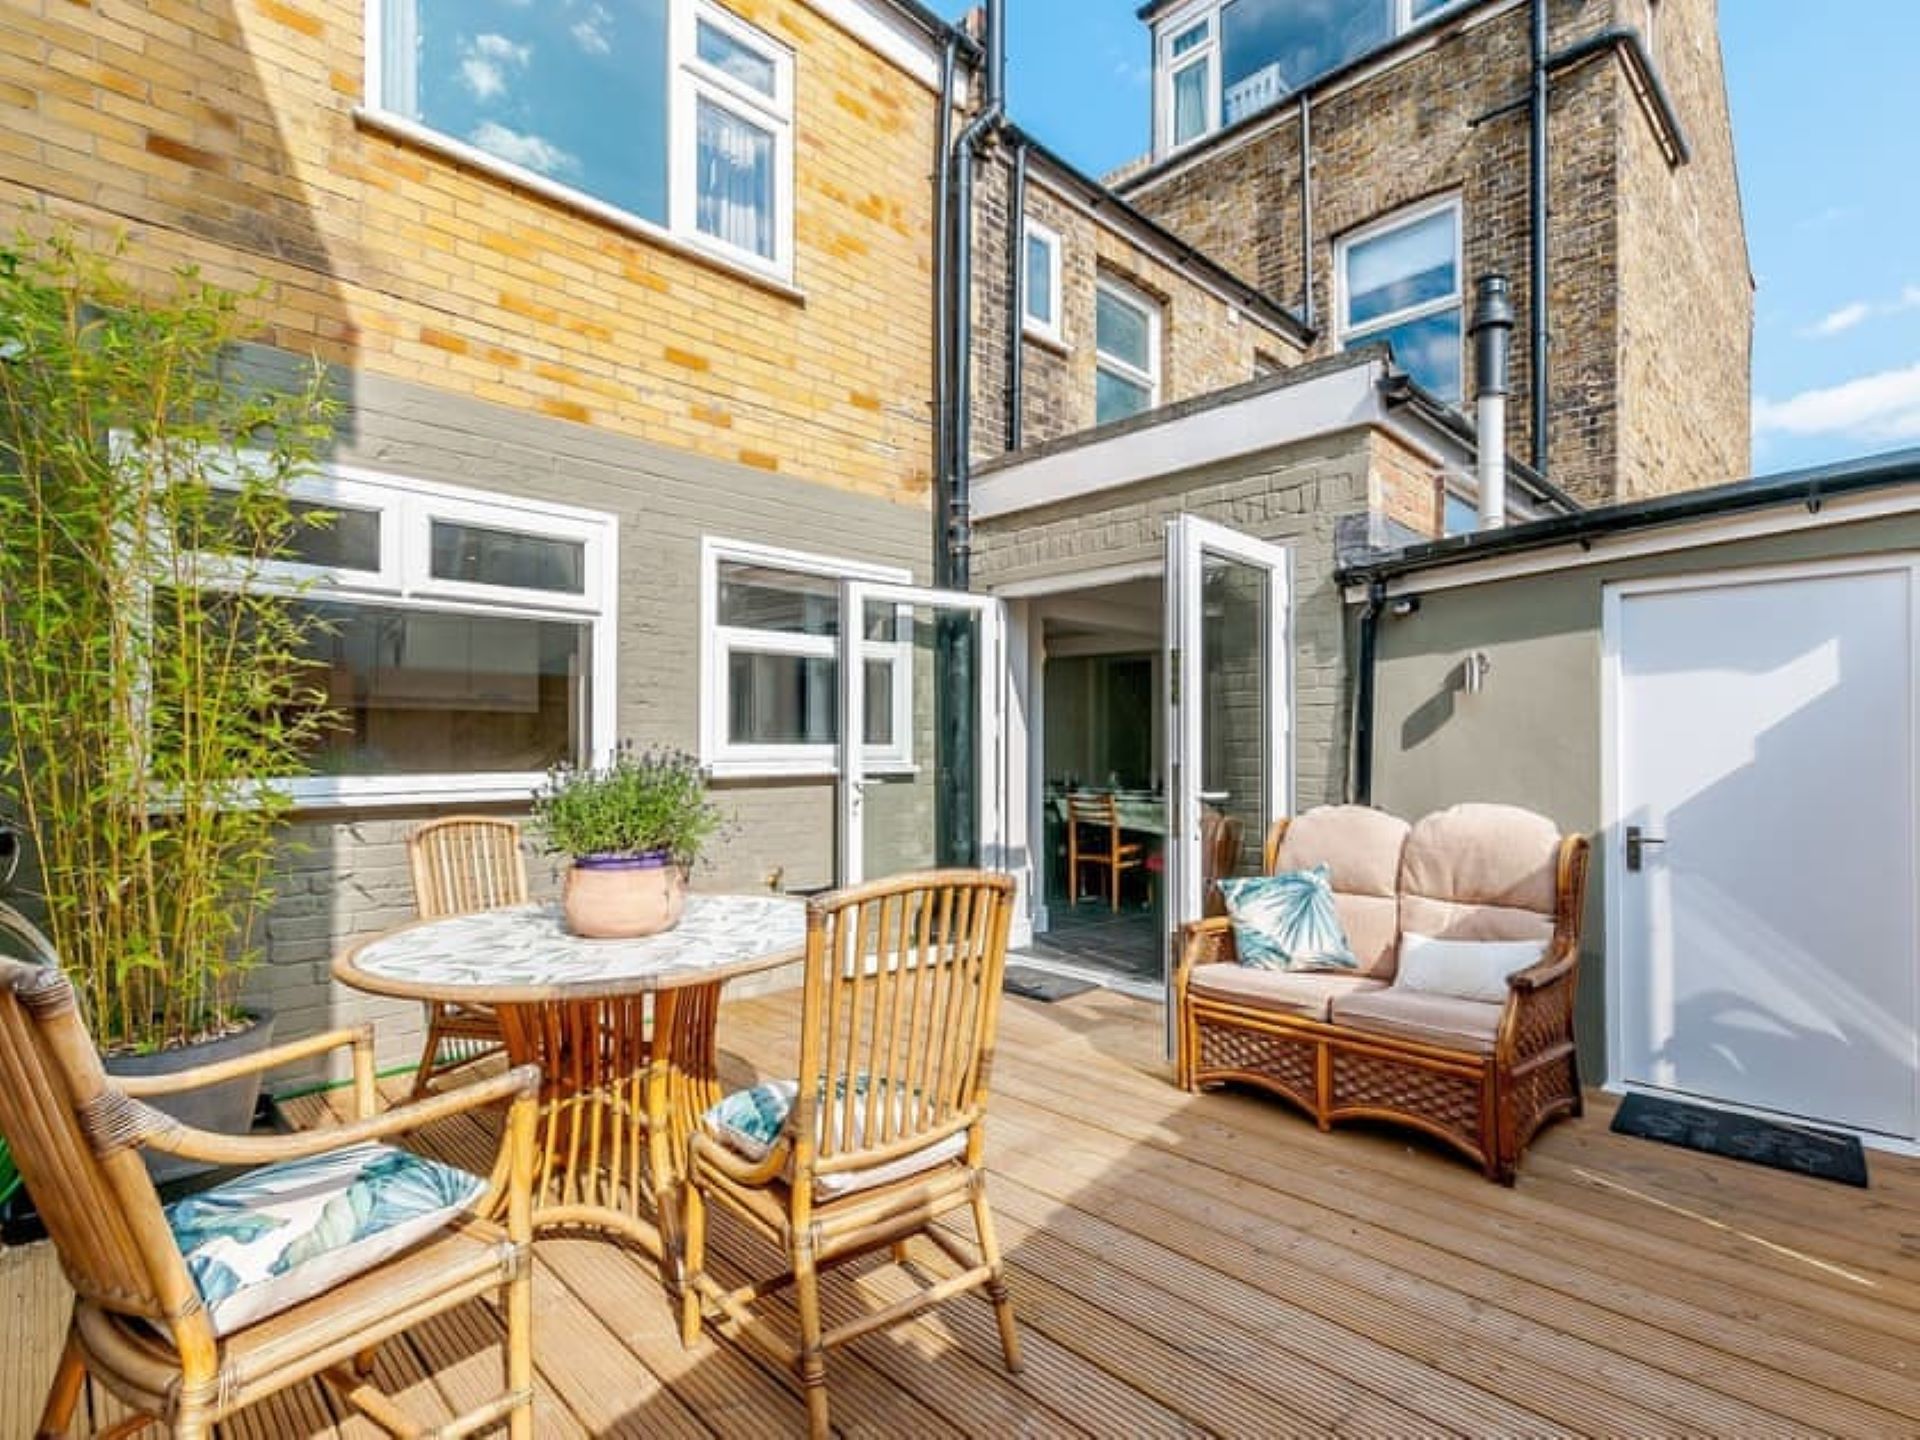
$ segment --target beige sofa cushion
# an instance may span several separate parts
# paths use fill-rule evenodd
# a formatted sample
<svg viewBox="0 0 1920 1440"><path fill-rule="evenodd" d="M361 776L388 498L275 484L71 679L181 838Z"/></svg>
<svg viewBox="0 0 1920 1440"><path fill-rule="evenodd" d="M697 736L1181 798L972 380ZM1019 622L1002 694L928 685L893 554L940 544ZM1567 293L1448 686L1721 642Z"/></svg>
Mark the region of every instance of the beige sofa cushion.
<svg viewBox="0 0 1920 1440"><path fill-rule="evenodd" d="M1346 973L1277 970L1223 963L1196 966L1190 973L1189 989L1195 996L1321 1021L1328 1020L1331 1003L1336 997L1386 988L1381 982Z"/></svg>
<svg viewBox="0 0 1920 1440"><path fill-rule="evenodd" d="M1365 806L1321 806L1291 820L1276 855L1275 871L1306 869L1321 863L1329 867L1336 906L1361 974L1384 981L1393 978L1399 925L1397 885L1410 826L1397 817Z"/></svg>
<svg viewBox="0 0 1920 1440"><path fill-rule="evenodd" d="M1554 931L1557 862L1561 838L1553 822L1529 811L1505 805L1465 804L1427 815L1412 828L1403 851L1399 875L1399 930L1443 939L1505 941L1547 941Z"/></svg>
<svg viewBox="0 0 1920 1440"><path fill-rule="evenodd" d="M1331 1009L1333 1023L1349 1029L1484 1055L1492 1054L1504 1006L1487 1002L1388 988L1335 997Z"/></svg>

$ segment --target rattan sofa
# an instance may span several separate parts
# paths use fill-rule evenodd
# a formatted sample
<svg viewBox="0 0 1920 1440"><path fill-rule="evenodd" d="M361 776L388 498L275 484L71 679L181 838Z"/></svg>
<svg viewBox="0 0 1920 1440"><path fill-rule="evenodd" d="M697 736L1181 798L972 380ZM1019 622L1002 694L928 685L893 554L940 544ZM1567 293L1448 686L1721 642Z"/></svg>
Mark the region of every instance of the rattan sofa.
<svg viewBox="0 0 1920 1440"><path fill-rule="evenodd" d="M1259 1086L1301 1106L1324 1128L1349 1119L1387 1120L1420 1129L1465 1153L1493 1179L1511 1185L1527 1144L1544 1123L1583 1108L1573 1018L1588 850L1584 837L1561 837L1549 820L1512 806L1460 805L1412 824L1366 806L1323 807L1272 827L1264 854L1267 873L1328 864L1340 916L1359 965L1357 972L1297 973L1238 965L1231 922L1213 917L1188 926L1175 982L1178 1080L1188 1091L1231 1080ZM1403 931L1456 940L1545 940L1543 959L1509 978L1505 1004L1398 989L1393 985Z"/></svg>

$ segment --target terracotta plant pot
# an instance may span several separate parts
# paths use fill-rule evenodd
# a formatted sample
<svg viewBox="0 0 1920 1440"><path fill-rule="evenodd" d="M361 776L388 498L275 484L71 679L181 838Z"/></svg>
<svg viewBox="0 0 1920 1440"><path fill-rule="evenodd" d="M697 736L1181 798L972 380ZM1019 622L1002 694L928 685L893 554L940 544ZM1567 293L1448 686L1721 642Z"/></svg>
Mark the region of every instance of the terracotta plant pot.
<svg viewBox="0 0 1920 1440"><path fill-rule="evenodd" d="M566 877L563 901L565 917L572 932L586 938L606 939L643 937L669 930L680 920L686 897L686 876L665 851L637 856L586 856L575 860Z"/></svg>

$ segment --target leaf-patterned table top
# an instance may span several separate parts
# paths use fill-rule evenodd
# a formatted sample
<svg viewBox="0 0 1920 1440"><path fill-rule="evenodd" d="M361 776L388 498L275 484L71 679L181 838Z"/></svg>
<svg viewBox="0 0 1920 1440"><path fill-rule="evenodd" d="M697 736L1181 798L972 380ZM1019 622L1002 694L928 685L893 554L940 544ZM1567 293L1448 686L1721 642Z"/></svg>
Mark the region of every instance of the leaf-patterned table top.
<svg viewBox="0 0 1920 1440"><path fill-rule="evenodd" d="M706 983L783 964L803 955L806 915L804 901L777 895L690 895L681 922L672 930L640 939L594 940L574 936L566 927L559 904L524 905L408 925L364 942L334 962L335 976L355 988L412 998L527 1003L632 993Z"/></svg>

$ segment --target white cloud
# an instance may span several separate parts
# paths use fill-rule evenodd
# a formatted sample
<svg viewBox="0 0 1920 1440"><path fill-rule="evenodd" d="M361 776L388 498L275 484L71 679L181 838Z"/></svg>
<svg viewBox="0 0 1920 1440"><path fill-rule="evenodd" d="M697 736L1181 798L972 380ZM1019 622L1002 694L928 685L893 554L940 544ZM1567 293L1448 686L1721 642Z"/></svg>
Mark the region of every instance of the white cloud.
<svg viewBox="0 0 1920 1440"><path fill-rule="evenodd" d="M570 28L570 33L581 50L589 55L604 55L609 53L612 47L607 32L613 17L603 4L594 3L589 8L586 18L576 22Z"/></svg>
<svg viewBox="0 0 1920 1440"><path fill-rule="evenodd" d="M531 46L516 43L499 34L485 33L466 43L460 63L460 78L475 99L486 101L496 99L507 90L507 68L524 69L531 57Z"/></svg>
<svg viewBox="0 0 1920 1440"><path fill-rule="evenodd" d="M575 172L579 169L579 161L574 155L540 136L516 131L487 119L474 128L469 138L479 148L502 159L545 175L557 175Z"/></svg>
<svg viewBox="0 0 1920 1440"><path fill-rule="evenodd" d="M1858 207L1834 205L1802 217L1795 224L1796 229L1803 232L1814 232L1832 229L1852 219L1859 213Z"/></svg>
<svg viewBox="0 0 1920 1440"><path fill-rule="evenodd" d="M1855 327L1867 319L1873 312L1873 307L1865 301L1855 301L1840 307L1830 312L1803 333L1811 337L1829 337L1840 334Z"/></svg>
<svg viewBox="0 0 1920 1440"><path fill-rule="evenodd" d="M1802 437L1834 436L1872 442L1920 440L1920 362L1907 367L1870 374L1832 386L1809 389L1777 403L1756 396L1753 408L1753 427L1757 436L1775 433Z"/></svg>

